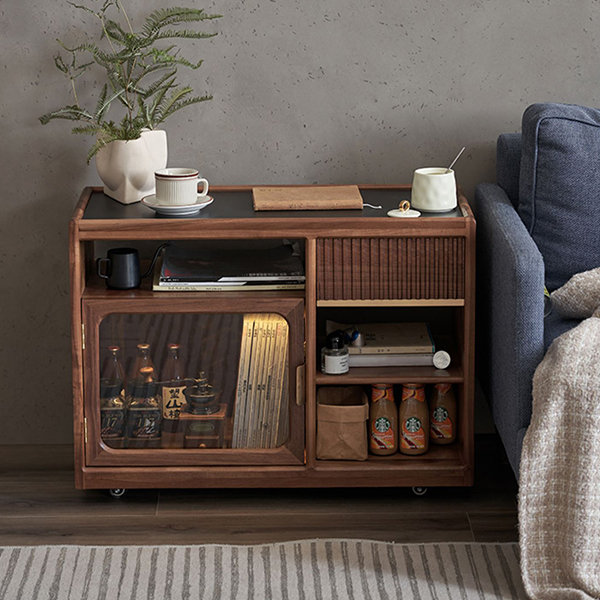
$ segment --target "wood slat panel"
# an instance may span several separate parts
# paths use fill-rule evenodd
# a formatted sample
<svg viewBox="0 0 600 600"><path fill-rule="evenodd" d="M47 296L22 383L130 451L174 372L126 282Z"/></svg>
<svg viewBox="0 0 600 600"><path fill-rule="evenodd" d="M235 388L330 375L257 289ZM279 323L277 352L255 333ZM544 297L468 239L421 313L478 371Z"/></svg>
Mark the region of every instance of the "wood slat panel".
<svg viewBox="0 0 600 600"><path fill-rule="evenodd" d="M463 299L465 295L464 266L465 262L465 239L459 236L451 237L408 237L371 239L367 238L317 238L317 300L353 300L370 299L374 300L397 299Z"/></svg>

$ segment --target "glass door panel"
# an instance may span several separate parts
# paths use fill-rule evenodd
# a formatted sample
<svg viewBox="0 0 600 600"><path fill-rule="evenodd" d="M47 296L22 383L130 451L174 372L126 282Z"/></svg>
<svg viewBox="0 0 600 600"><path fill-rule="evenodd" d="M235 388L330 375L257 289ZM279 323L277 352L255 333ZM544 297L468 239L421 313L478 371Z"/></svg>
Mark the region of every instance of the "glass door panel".
<svg viewBox="0 0 600 600"><path fill-rule="evenodd" d="M91 440L88 464L160 464L197 463L239 464L261 462L298 462L303 456L303 408L295 397L296 367L300 364L303 333L297 325L303 302L299 301L290 322L279 312L161 312L105 312L97 307L88 311L92 333L87 356L95 367L85 372L94 374L93 380L86 383L86 417Z"/></svg>

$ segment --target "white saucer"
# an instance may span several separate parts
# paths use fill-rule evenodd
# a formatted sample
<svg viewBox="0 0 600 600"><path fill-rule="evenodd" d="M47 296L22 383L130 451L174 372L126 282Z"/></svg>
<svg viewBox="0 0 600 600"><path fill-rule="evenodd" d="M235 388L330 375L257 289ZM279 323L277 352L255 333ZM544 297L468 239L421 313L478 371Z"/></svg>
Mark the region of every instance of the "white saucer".
<svg viewBox="0 0 600 600"><path fill-rule="evenodd" d="M402 211L398 209L395 209L388 211L387 215L391 217L408 218L415 218L420 216L422 214L418 211L413 209L409 209L405 211Z"/></svg>
<svg viewBox="0 0 600 600"><path fill-rule="evenodd" d="M167 216L187 216L195 214L205 207L209 205L214 201L213 197L206 195L198 195L197 201L191 204L181 205L168 205L159 203L154 194L142 198L141 202L148 207L157 212L157 214Z"/></svg>

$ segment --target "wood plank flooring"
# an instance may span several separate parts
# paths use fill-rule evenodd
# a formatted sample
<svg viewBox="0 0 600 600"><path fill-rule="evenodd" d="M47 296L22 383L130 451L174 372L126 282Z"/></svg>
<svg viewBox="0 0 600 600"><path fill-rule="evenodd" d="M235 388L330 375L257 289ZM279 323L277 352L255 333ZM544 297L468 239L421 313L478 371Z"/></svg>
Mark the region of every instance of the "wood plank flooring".
<svg viewBox="0 0 600 600"><path fill-rule="evenodd" d="M188 544L215 543L244 544L315 538L360 538L400 542L514 541L518 540L516 504L517 485L496 435L476 435L476 485L472 488L430 488L425 496L417 497L408 488L275 490L129 490L122 498L114 499L105 491L77 491L73 484L71 447L0 446L0 545L69 544Z"/></svg>

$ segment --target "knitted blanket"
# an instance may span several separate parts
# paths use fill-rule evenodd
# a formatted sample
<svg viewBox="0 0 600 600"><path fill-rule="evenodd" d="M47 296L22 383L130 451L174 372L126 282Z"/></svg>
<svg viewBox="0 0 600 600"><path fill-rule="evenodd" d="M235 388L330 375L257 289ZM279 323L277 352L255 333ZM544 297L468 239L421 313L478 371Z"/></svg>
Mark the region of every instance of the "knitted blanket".
<svg viewBox="0 0 600 600"><path fill-rule="evenodd" d="M570 317L585 318L580 324L555 340L534 374L532 419L524 440L520 467L519 512L521 567L525 588L532 599L566 600L600 598L600 268L576 276L552 295L553 308Z"/></svg>

